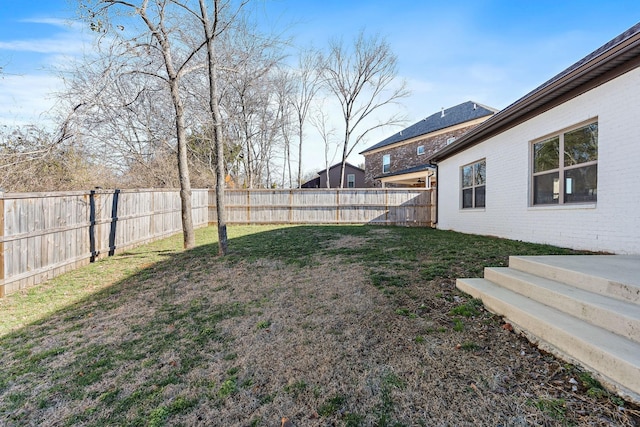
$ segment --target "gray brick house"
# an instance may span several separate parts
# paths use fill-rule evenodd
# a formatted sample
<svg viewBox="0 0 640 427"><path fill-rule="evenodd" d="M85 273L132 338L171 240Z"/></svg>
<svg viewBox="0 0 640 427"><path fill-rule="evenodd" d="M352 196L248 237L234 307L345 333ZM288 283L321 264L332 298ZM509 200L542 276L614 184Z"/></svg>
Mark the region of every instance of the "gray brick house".
<svg viewBox="0 0 640 427"><path fill-rule="evenodd" d="M438 151L466 133L471 129L491 117L498 110L473 102L469 101L450 108L442 110L425 118L361 152L365 159L365 173L364 182L366 187L377 187L410 186L429 187L431 182L435 180L433 168L426 160Z"/></svg>

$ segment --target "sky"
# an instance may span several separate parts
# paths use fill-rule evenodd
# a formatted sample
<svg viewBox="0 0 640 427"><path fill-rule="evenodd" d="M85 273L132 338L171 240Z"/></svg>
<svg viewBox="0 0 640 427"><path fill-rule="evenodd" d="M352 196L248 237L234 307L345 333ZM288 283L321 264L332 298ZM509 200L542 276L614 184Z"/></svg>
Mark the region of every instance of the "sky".
<svg viewBox="0 0 640 427"><path fill-rule="evenodd" d="M325 47L330 39L340 38L349 43L360 30L370 35L377 34L385 38L398 58L398 78L406 80L411 94L402 104L381 112L384 116L399 112L406 117L406 127L445 108L471 100L498 109L502 109L627 29L640 21L640 0L535 0L439 0L260 0L256 16L264 27L291 36L295 45ZM0 0L0 125L12 126L27 123L46 122L55 100L55 93L64 87L54 68L90 49L90 33L81 25L72 21L75 13L73 0ZM325 168L321 137L307 131L309 148L303 162L303 170L311 171ZM402 128L384 128L375 133L354 151L359 152L395 133ZM357 164L364 162L362 156L354 155L348 161Z"/></svg>

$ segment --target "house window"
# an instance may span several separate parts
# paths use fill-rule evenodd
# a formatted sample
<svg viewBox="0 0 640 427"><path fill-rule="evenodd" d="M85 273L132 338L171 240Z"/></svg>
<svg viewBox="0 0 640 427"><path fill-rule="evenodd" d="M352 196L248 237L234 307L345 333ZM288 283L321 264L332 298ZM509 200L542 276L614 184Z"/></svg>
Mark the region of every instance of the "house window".
<svg viewBox="0 0 640 427"><path fill-rule="evenodd" d="M423 155L425 153L425 149L424 145L421 145L417 147L417 155Z"/></svg>
<svg viewBox="0 0 640 427"><path fill-rule="evenodd" d="M462 209L475 208L485 208L485 194L486 172L486 159L484 159L474 163L461 167L462 183L461 189L462 193Z"/></svg>
<svg viewBox="0 0 640 427"><path fill-rule="evenodd" d="M350 188L355 188L355 174L348 174L347 177L347 187Z"/></svg>
<svg viewBox="0 0 640 427"><path fill-rule="evenodd" d="M532 144L532 205L562 204L596 202L597 198L598 125L599 123L595 122L590 124L569 130Z"/></svg>
<svg viewBox="0 0 640 427"><path fill-rule="evenodd" d="M385 155L383 155L382 162L382 172L384 173L388 173L390 170L390 162L391 162L389 153Z"/></svg>

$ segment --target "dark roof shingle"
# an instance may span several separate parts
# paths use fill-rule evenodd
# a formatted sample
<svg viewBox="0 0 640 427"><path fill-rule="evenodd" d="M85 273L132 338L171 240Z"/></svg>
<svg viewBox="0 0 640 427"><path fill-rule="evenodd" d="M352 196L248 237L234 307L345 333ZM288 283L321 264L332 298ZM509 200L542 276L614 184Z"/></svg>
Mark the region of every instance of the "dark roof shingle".
<svg viewBox="0 0 640 427"><path fill-rule="evenodd" d="M366 149L359 154L361 154L416 137L457 125L476 119L494 114L498 110L470 101L463 103L436 113L429 116L376 144Z"/></svg>

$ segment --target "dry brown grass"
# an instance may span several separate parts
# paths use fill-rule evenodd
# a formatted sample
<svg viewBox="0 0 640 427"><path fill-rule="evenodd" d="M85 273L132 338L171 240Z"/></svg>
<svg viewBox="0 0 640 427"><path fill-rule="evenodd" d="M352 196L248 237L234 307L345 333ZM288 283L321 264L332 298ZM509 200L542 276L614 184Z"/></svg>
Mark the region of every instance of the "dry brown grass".
<svg viewBox="0 0 640 427"><path fill-rule="evenodd" d="M225 261L197 254L177 256L149 267L101 293L1 339L0 425L151 425L279 426L282 417L288 417L295 426L414 426L637 425L638 409L628 404L621 410L608 396L594 396L579 379L580 370L538 350L455 289L453 277L425 280L419 268L399 271L393 262L375 266L377 278L403 277L401 282L372 279L372 265L339 255L329 256L331 250L363 250L389 239L393 229L373 229L355 236L342 231L320 245L327 250L310 256L310 261L298 266L276 256L252 258L237 256ZM578 379L578 390L573 392L570 378Z"/></svg>

